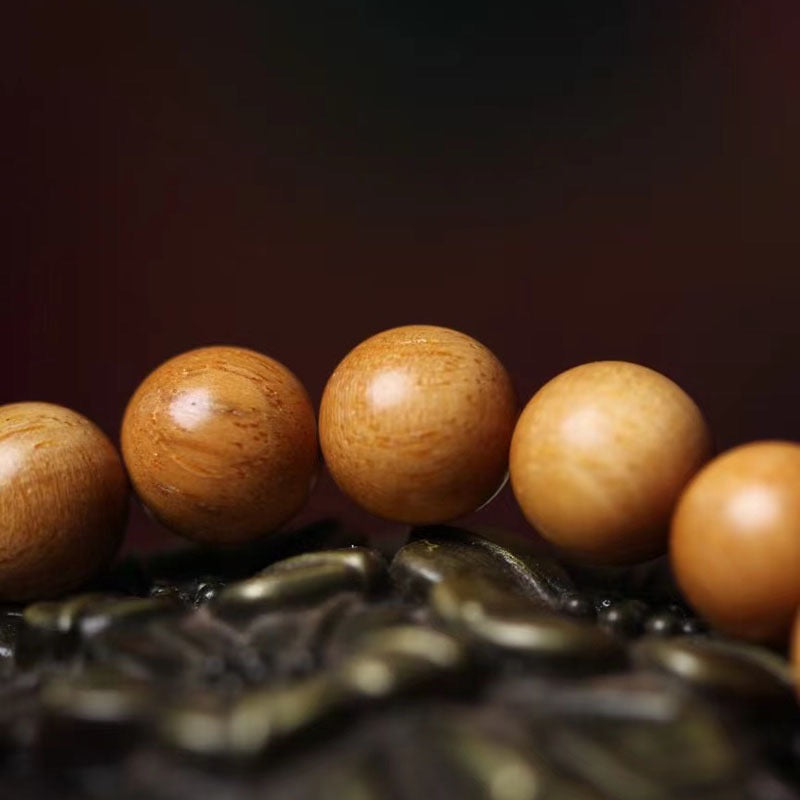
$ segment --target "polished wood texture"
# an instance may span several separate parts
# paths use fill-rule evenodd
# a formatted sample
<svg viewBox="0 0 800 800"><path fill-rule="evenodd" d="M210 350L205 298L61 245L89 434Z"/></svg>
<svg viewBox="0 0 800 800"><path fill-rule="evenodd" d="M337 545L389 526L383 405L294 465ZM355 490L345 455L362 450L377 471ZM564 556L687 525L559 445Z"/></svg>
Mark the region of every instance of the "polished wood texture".
<svg viewBox="0 0 800 800"><path fill-rule="evenodd" d="M46 403L30 402L0 406L0 598L4 601L24 601L52 597L76 588L111 560L121 541L128 509L128 484L118 453L107 437L90 421L74 411Z"/></svg>
<svg viewBox="0 0 800 800"><path fill-rule="evenodd" d="M509 441L518 410L514 390L505 368L486 347L463 333L441 327L414 325L384 331L358 345L337 367L325 388L320 411L320 440L326 463L337 484L362 507L383 518L413 524L441 522L466 514L489 500L506 478Z"/></svg>
<svg viewBox="0 0 800 800"><path fill-rule="evenodd" d="M513 490L526 518L542 535L574 559L600 564L627 564L652 558L666 551L669 518L682 488L711 454L711 436L700 410L686 393L666 377L641 365L607 360L578 366L555 377L536 393L522 413L513 436L510 457L510 473Z"/></svg>
<svg viewBox="0 0 800 800"><path fill-rule="evenodd" d="M694 607L716 627L730 634L758 641L785 642L794 616L800 604L800 445L786 442L758 442L739 447L721 455L704 468L688 486L677 507L672 527L670 547L672 564L678 583Z"/></svg>
<svg viewBox="0 0 800 800"><path fill-rule="evenodd" d="M210 543L230 544L246 541L277 529L305 504L316 473L318 461L315 414L305 388L285 366L267 356L242 348L217 346L194 350L175 357L160 366L143 381L128 404L122 427L122 451L133 485L141 500L164 525L189 538Z"/></svg>

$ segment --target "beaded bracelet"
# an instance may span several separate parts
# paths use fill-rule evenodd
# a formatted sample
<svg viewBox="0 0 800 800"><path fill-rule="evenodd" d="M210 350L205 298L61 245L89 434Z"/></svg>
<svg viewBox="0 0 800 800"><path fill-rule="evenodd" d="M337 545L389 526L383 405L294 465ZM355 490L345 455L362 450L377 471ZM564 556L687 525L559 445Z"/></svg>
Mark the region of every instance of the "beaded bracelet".
<svg viewBox="0 0 800 800"><path fill-rule="evenodd" d="M328 469L338 486L361 507L383 518L413 525L440 523L465 515L490 501L509 475L515 496L530 525L568 560L604 565L627 565L655 558L668 550L677 581L691 604L718 629L752 641L785 642L800 605L800 444L756 441L714 458L710 429L695 402L669 378L643 366L614 360L584 364L556 376L535 394L520 415L510 376L494 354L468 335L442 327L415 325L384 331L362 342L343 359L327 382L319 412L319 443ZM18 403L0 407L0 599L20 601L56 596L80 585L110 562L122 539L127 509L127 473L138 497L163 525L189 538L213 544L240 544L278 529L306 503L319 466L317 427L311 400L298 378L278 361L241 347L207 347L179 355L154 370L136 390L125 412L121 437L123 461L99 428L74 411L43 403Z"/></svg>

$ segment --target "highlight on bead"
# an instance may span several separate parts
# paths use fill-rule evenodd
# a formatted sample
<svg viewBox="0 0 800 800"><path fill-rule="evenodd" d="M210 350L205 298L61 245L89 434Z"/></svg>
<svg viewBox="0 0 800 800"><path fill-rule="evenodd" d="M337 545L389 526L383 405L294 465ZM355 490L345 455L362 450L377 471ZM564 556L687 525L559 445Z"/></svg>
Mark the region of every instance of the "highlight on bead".
<svg viewBox="0 0 800 800"><path fill-rule="evenodd" d="M364 509L389 520L417 524L441 522L469 513L488 501L503 483L507 473L508 446L517 414L516 396L508 373L492 351L465 333L429 325L412 325L381 332L356 346L336 368L325 387L320 410L320 442L327 467L339 487Z"/></svg>
<svg viewBox="0 0 800 800"><path fill-rule="evenodd" d="M680 587L694 607L718 629L741 638L785 644L800 603L800 445L792 442L767 441L752 443L735 448L713 459L688 485L678 505L672 524L670 552L674 572Z"/></svg>
<svg viewBox="0 0 800 800"><path fill-rule="evenodd" d="M76 588L104 568L111 561L121 542L128 511L128 484L120 458L114 446L99 428L78 412L53 404L37 402L20 402L0 407L0 600L17 602L52 597Z"/></svg>
<svg viewBox="0 0 800 800"><path fill-rule="evenodd" d="M274 531L300 510L307 500L319 464L315 414L305 388L290 370L270 357L245 348L216 346L193 350L170 359L145 378L132 397L125 412L121 436L123 457L138 497L166 527L189 538L210 543L225 544L240 543Z"/></svg>
<svg viewBox="0 0 800 800"><path fill-rule="evenodd" d="M629 564L657 557L666 551L669 519L682 488L712 453L712 440L706 421L694 401L673 381L652 369L628 362L604 361L579 365L553 378L533 396L521 415L513 435L510 457L510 474L513 491L526 518L539 533L571 558L601 564Z"/></svg>

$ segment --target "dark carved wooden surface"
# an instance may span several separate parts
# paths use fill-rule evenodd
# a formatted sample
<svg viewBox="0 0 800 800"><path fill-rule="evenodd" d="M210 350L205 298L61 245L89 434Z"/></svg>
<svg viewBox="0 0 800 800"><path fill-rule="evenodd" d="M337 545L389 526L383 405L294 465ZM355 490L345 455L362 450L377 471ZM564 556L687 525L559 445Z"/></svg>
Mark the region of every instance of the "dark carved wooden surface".
<svg viewBox="0 0 800 800"><path fill-rule="evenodd" d="M380 553L334 523L326 522L272 541L223 552L197 548L123 563L88 591L61 601L4 609L0 615L0 797L138 800L286 798L524 800L787 800L800 798L800 720L785 661L779 654L714 636L682 605L660 565L619 572L568 571L515 536L494 534L491 540L455 527L417 529L396 553Z"/></svg>

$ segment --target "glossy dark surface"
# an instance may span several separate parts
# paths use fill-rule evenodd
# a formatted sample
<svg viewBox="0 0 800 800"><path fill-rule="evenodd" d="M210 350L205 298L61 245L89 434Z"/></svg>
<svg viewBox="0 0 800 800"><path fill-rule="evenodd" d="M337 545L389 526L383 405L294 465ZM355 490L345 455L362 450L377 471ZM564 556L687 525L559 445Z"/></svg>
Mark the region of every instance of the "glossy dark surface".
<svg viewBox="0 0 800 800"><path fill-rule="evenodd" d="M594 623L559 610L635 609L639 619L692 618L661 594L626 595L638 577L617 577L618 596L582 578L569 579L553 561L522 551L513 552L466 529L420 528L399 551L380 554L340 525L326 523L224 552L197 548L123 563L82 595L0 612L0 730L5 758L0 763L3 792L25 800L100 800L112 794L121 800L254 799L270 796L317 800L339 798L415 800L422 796L461 800L641 800L797 800L799 719L786 660L771 651L709 636L668 637Z"/></svg>

